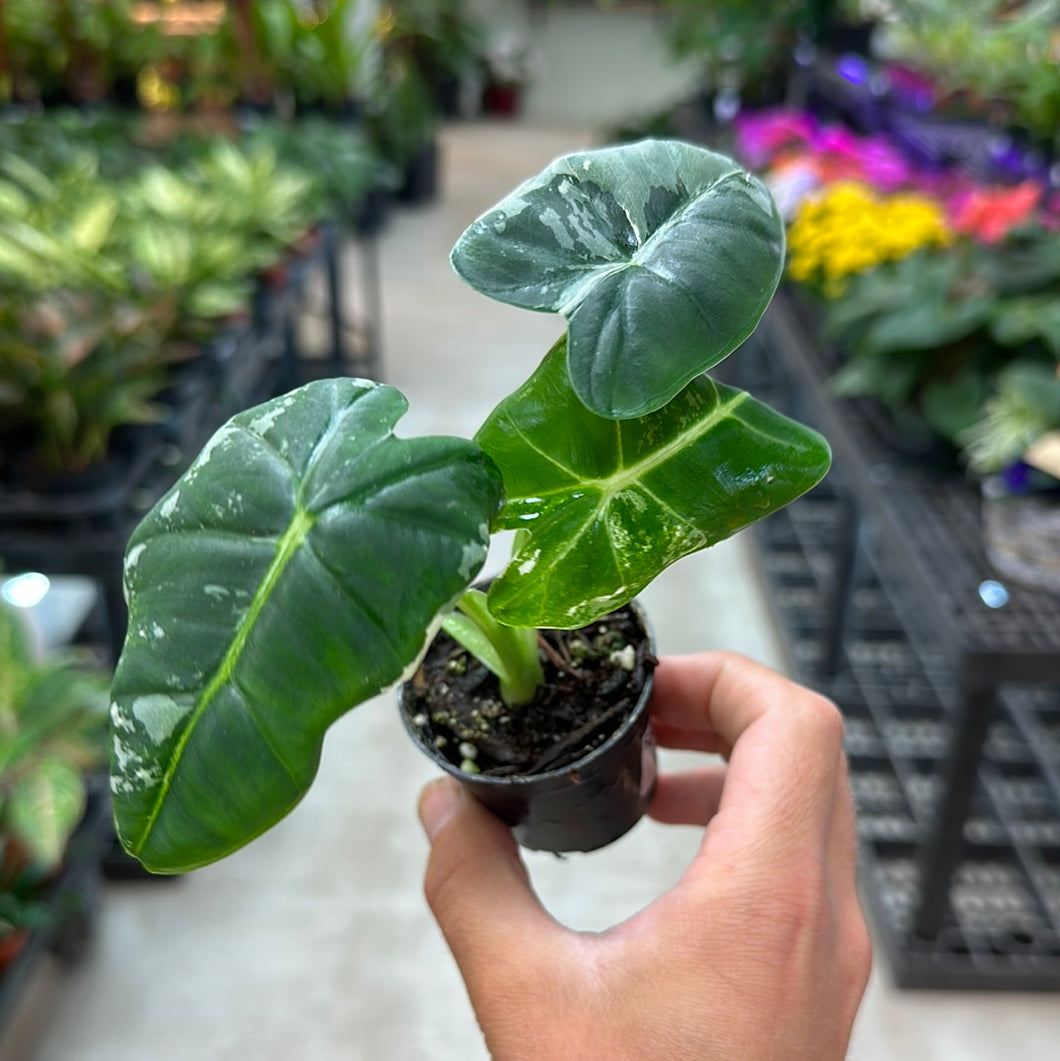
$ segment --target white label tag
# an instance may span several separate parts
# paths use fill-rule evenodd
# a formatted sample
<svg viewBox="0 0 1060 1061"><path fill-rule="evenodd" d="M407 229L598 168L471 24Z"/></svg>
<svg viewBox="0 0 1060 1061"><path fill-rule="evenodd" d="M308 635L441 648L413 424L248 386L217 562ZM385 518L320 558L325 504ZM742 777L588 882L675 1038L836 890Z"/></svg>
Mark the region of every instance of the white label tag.
<svg viewBox="0 0 1060 1061"><path fill-rule="evenodd" d="M1054 430L1046 433L1039 437L1025 452L1023 459L1026 463L1060 480L1060 430Z"/></svg>

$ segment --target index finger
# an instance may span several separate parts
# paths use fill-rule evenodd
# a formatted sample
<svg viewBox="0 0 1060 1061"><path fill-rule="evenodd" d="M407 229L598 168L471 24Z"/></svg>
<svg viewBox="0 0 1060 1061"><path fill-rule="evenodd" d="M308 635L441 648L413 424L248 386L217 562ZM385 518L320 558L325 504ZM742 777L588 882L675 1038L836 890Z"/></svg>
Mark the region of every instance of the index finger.
<svg viewBox="0 0 1060 1061"><path fill-rule="evenodd" d="M727 751L729 762L720 805L710 831L716 836L731 826L744 838L766 834L786 835L793 842L811 830L824 841L842 767L842 718L828 699L749 659L725 651L664 658L656 670L652 712L660 744L672 747Z"/></svg>
<svg viewBox="0 0 1060 1061"><path fill-rule="evenodd" d="M671 656L661 658L653 674L653 689L651 707L652 724L659 744L664 747L722 753L727 756L731 746L723 740L712 724L710 709L711 691L724 663L723 653L709 652L688 656Z"/></svg>

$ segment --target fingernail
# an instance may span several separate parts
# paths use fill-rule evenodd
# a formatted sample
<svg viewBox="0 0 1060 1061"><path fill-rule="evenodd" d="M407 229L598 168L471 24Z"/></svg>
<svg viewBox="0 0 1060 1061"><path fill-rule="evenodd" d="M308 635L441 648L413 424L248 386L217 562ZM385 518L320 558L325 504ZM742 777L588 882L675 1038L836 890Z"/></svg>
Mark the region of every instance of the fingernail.
<svg viewBox="0 0 1060 1061"><path fill-rule="evenodd" d="M456 811L460 797L459 785L450 778L442 777L429 783L421 794L418 806L419 817L428 837L432 842L437 835Z"/></svg>

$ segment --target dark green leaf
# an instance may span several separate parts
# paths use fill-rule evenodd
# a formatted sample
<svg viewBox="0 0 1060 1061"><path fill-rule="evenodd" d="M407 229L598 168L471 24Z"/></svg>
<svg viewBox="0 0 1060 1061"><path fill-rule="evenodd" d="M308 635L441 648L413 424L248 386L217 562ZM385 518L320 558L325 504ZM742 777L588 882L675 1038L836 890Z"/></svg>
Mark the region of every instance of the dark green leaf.
<svg viewBox="0 0 1060 1061"><path fill-rule="evenodd" d="M468 228L451 253L454 268L473 287L494 298L530 309L563 313L569 320L569 371L576 393L589 408L607 418L634 418L660 408L701 372L722 360L752 332L774 292L783 267L784 225L766 188L730 159L705 149L677 141L647 141L564 156L520 187Z"/></svg>
<svg viewBox="0 0 1060 1061"><path fill-rule="evenodd" d="M221 857L270 827L297 803L315 776L325 728L342 713L396 681L423 648L431 622L454 602L480 568L486 554L489 522L500 501L500 480L489 458L467 440L442 438L396 439L391 430L407 406L401 393L387 386L346 379L317 382L231 419L130 539L125 565L130 630L114 681L112 786L120 835L128 850L155 871L181 871Z"/></svg>
<svg viewBox="0 0 1060 1061"><path fill-rule="evenodd" d="M920 396L920 409L927 423L942 436L955 444L959 443L964 434L979 417L986 394L986 381L982 373L969 369L949 379L932 381L925 385Z"/></svg>
<svg viewBox="0 0 1060 1061"><path fill-rule="evenodd" d="M889 314L878 317L866 331L862 344L867 353L884 353L909 350L928 350L938 348L974 333L987 319L991 306L987 298L970 298L965 300L920 301L896 303Z"/></svg>
<svg viewBox="0 0 1060 1061"><path fill-rule="evenodd" d="M836 372L830 381L830 389L836 396L843 397L874 396L888 406L899 406L908 403L914 394L922 376L930 366L930 356L916 353L903 352L890 357L879 355L864 355L848 359Z"/></svg>
<svg viewBox="0 0 1060 1061"><path fill-rule="evenodd" d="M1035 340L1040 340L1054 357L1060 360L1060 298L1055 293L1007 300L997 305L990 323L990 333L998 343L1007 346L1015 346Z"/></svg>
<svg viewBox="0 0 1060 1061"><path fill-rule="evenodd" d="M1015 362L1006 368L1000 375L1000 387L1010 393L1016 401L1052 426L1060 426L1060 376L1055 365L1045 363Z"/></svg>

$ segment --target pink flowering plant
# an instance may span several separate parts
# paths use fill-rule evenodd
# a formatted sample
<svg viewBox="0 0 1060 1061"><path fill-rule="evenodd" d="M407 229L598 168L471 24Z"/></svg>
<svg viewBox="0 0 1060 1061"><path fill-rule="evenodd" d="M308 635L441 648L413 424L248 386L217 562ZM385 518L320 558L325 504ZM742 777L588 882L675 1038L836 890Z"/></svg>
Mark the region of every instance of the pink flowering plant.
<svg viewBox="0 0 1060 1061"><path fill-rule="evenodd" d="M881 135L862 135L840 125L820 122L807 112L785 108L746 113L737 118L735 124L737 154L746 166L766 174L767 183L784 178L795 171L812 177L812 184L818 187L840 180L859 181L876 189L886 191L934 184L934 178L918 171L889 139Z"/></svg>
<svg viewBox="0 0 1060 1061"><path fill-rule="evenodd" d="M761 172L788 219L787 277L820 302L825 329L843 358L832 384L839 396L875 398L888 408L903 431L944 441L977 471L997 470L1051 428L1060 352L1060 212L1039 182L1027 181L1007 187L986 187L958 172L928 173L918 169L885 136L863 136L792 109L743 114L736 123L738 155Z"/></svg>

